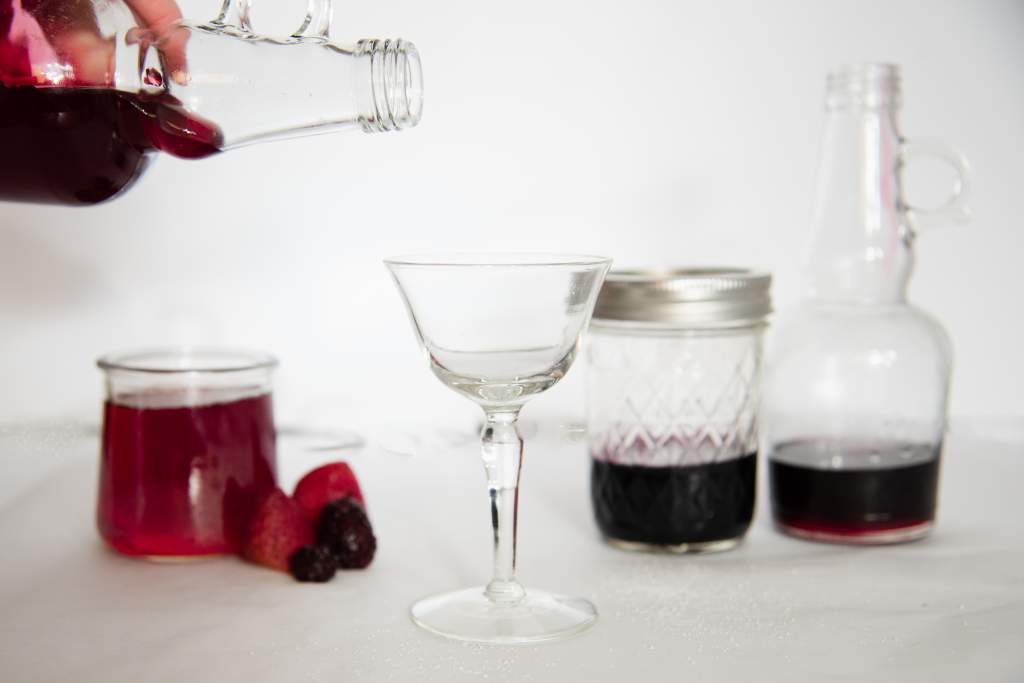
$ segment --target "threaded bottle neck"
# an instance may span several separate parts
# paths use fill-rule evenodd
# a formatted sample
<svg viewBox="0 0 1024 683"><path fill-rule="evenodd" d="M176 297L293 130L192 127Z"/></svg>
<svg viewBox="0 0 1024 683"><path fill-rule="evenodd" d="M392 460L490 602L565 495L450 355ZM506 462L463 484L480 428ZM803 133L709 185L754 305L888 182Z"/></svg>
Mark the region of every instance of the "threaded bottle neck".
<svg viewBox="0 0 1024 683"><path fill-rule="evenodd" d="M835 111L859 109L898 109L901 102L900 75L898 66L891 64L867 63L841 66L829 73L827 78L826 111Z"/></svg>
<svg viewBox="0 0 1024 683"><path fill-rule="evenodd" d="M365 132L380 132L406 129L417 125L421 117L423 92L422 71L418 52L412 43L399 39L364 39L356 45L356 56L367 59L369 64L369 89L361 100L359 122Z"/></svg>

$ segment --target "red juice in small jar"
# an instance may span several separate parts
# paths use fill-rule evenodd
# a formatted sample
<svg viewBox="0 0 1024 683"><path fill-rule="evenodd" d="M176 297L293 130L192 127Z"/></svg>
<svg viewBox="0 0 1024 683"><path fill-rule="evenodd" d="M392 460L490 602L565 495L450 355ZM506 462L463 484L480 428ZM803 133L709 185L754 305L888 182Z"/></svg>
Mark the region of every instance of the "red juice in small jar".
<svg viewBox="0 0 1024 683"><path fill-rule="evenodd" d="M276 487L275 435L270 393L232 397L206 396L199 392L153 392L119 396L105 402L97 515L99 533L113 549L128 555L189 556L238 552L257 498Z"/></svg>

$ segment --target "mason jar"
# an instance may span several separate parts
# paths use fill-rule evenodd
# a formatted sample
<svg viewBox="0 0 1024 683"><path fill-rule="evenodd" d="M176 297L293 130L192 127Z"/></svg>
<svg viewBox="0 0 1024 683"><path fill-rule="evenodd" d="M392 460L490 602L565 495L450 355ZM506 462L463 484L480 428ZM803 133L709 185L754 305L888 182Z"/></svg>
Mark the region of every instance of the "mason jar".
<svg viewBox="0 0 1024 683"><path fill-rule="evenodd" d="M771 309L769 273L747 269L703 268L659 271L621 271L609 273L600 292L590 330L587 354L588 446L591 458L591 492L595 519L602 534L613 545L628 549L658 549L679 552L725 550L741 542L752 520L756 488L759 390L763 335Z"/></svg>

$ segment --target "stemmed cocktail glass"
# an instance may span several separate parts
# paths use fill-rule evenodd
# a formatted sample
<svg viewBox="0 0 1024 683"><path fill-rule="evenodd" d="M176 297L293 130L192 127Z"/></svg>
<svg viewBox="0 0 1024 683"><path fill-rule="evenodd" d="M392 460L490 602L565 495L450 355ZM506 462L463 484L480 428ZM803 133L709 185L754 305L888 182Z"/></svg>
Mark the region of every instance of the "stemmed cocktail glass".
<svg viewBox="0 0 1024 683"><path fill-rule="evenodd" d="M526 589L514 578L518 487L523 442L517 428L517 415L526 401L557 383L572 365L611 259L597 257L553 254L533 255L455 254L439 256L391 258L385 261L399 287L432 371L444 384L480 405L487 416L481 435L483 460L488 484L494 540L494 577L487 585L428 597L411 606L413 621L429 631L464 640L511 643L561 639L581 631L596 621L596 610L588 600Z"/></svg>

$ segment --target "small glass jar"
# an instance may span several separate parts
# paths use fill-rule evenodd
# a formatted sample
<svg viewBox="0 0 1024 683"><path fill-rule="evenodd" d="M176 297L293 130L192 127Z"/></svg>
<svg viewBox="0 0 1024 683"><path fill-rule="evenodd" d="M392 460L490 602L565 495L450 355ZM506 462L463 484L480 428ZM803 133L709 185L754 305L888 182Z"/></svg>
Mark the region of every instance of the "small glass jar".
<svg viewBox="0 0 1024 683"><path fill-rule="evenodd" d="M770 273L742 269L708 268L661 271L621 271L608 274L597 303L588 341L588 445L592 461L591 486L593 509L598 527L610 544L629 549L659 549L682 553L733 548L745 536L754 512L758 439L757 422L763 334L770 311Z"/></svg>
<svg viewBox="0 0 1024 683"><path fill-rule="evenodd" d="M256 501L276 487L276 448L271 399L271 376L277 360L266 354L228 350L183 348L106 355L98 361L106 380L96 522L101 536L114 550L128 555L189 557L239 551Z"/></svg>

